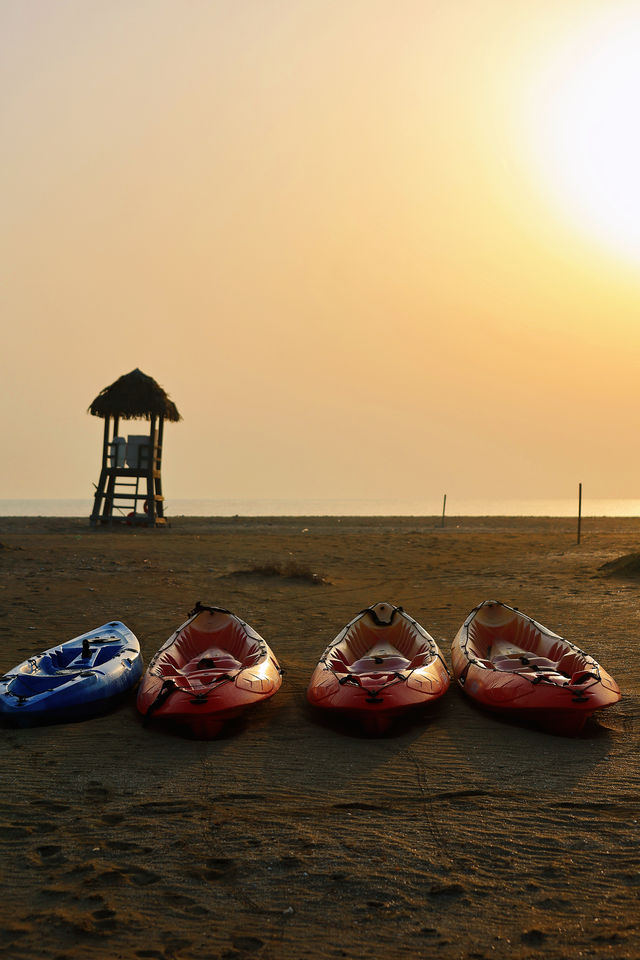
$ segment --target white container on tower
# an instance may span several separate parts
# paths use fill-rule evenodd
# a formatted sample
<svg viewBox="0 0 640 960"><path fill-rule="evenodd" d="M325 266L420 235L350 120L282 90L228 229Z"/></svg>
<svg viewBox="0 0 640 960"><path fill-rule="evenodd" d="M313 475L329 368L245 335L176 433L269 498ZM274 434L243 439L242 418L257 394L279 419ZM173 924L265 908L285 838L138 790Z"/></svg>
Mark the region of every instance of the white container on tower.
<svg viewBox="0 0 640 960"><path fill-rule="evenodd" d="M126 463L129 468L136 469L148 469L150 458L150 437L146 435L129 435L127 439L126 452Z"/></svg>

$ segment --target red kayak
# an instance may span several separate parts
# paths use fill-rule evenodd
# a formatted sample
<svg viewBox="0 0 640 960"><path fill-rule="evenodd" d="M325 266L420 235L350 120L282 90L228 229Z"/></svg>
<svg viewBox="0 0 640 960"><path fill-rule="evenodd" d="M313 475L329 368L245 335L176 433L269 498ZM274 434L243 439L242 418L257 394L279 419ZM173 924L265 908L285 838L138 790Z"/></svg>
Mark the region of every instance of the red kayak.
<svg viewBox="0 0 640 960"><path fill-rule="evenodd" d="M272 651L262 637L246 623L225 609L197 603L188 620L173 634L152 659L141 681L137 698L137 709L148 719L170 721L189 730L192 735L201 738L210 738L218 733L226 721L239 715L248 707L272 696L280 688L282 671Z"/></svg>
<svg viewBox="0 0 640 960"><path fill-rule="evenodd" d="M587 720L594 712L618 701L621 695L616 683L597 661L574 645L514 608L497 601L489 600L483 602L469 614L452 643L452 664L454 677L467 695L481 705L501 712L506 716L533 721L547 730L568 735L579 733Z"/></svg>
<svg viewBox="0 0 640 960"><path fill-rule="evenodd" d="M443 695L449 687L449 674L435 640L401 608L387 603L377 603L358 614L338 635L324 652L312 676L307 692L307 699L313 706L334 711L356 720L368 733L380 733L387 729L393 719L411 708L423 705Z"/></svg>

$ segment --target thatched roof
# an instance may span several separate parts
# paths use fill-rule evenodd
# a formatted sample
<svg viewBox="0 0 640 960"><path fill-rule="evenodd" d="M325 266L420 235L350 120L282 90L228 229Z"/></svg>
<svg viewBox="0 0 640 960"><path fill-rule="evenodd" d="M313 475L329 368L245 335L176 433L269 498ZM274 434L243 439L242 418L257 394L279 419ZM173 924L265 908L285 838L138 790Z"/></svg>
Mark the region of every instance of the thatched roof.
<svg viewBox="0 0 640 960"><path fill-rule="evenodd" d="M170 421L179 421L181 417L175 405L164 391L152 377L146 375L136 368L128 374L122 376L112 384L101 391L88 408L89 413L97 417L118 416L123 419L150 419L154 416L161 416Z"/></svg>

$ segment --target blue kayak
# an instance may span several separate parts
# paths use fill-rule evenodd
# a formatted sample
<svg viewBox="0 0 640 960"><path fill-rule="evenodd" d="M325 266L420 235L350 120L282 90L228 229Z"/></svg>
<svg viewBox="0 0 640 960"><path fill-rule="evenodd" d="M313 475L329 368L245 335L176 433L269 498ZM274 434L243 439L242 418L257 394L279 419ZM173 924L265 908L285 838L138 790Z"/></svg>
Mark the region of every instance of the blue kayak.
<svg viewBox="0 0 640 960"><path fill-rule="evenodd" d="M0 678L0 718L13 725L22 726L80 720L103 712L135 685L141 676L143 667L139 642L135 636L122 622L113 621L96 629L29 658Z"/></svg>

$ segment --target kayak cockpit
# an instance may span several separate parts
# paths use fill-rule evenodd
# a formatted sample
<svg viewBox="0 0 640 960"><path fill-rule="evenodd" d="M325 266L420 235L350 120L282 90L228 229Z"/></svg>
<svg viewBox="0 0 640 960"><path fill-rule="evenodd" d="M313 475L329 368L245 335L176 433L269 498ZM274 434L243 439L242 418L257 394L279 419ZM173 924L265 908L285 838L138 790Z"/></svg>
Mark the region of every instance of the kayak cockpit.
<svg viewBox="0 0 640 960"><path fill-rule="evenodd" d="M567 641L515 610L500 604L487 603L478 610L468 625L467 657L478 666L488 669L528 676L537 676L561 684L584 682L591 675L595 661Z"/></svg>
<svg viewBox="0 0 640 960"><path fill-rule="evenodd" d="M264 657L264 643L258 635L248 631L245 624L237 618L220 610L207 610L201 612L182 628L164 650L160 650L153 671L164 677L179 675L191 677L200 674L234 674L241 670L258 664Z"/></svg>
<svg viewBox="0 0 640 960"><path fill-rule="evenodd" d="M327 668L338 674L352 674L359 677L367 675L390 675L422 668L431 662L435 655L431 638L421 632L412 621L405 617L391 617L389 621L381 620L377 608L387 608L387 604L379 604L363 613L361 618L352 623L335 644L326 651L324 661Z"/></svg>

